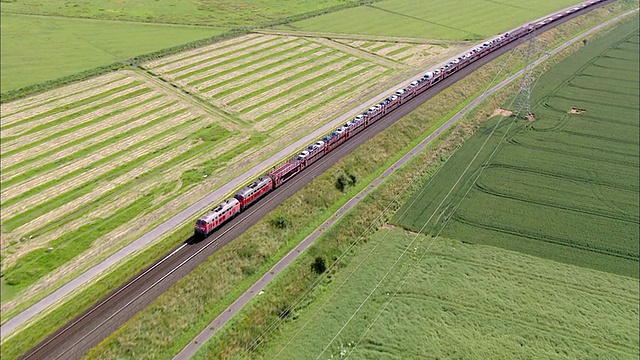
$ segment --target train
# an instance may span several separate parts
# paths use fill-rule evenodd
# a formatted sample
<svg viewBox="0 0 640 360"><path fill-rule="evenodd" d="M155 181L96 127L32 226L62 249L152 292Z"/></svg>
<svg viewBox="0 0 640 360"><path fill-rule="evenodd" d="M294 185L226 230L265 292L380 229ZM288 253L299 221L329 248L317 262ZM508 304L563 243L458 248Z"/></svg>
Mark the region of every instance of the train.
<svg viewBox="0 0 640 360"><path fill-rule="evenodd" d="M449 61L441 67L427 72L420 77L355 117L325 136L313 143L293 157L281 163L270 171L239 191L233 198L225 200L202 216L196 221L194 234L198 238L203 238L208 236L223 224L245 210L273 190L279 187L300 172L360 132L409 100L434 86L453 74L497 49L529 34L540 28L582 9L596 5L607 0L590 0L553 14L538 21L520 27L500 35L479 45Z"/></svg>

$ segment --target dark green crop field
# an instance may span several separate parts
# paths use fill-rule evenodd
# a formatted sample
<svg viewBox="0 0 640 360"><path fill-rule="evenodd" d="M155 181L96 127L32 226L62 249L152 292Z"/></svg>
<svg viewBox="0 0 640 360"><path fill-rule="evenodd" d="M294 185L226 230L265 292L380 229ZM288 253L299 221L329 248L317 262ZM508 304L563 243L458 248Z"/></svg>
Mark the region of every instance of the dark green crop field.
<svg viewBox="0 0 640 360"><path fill-rule="evenodd" d="M536 83L532 93L532 102L536 120L532 122L510 118L492 118L452 157L439 174L408 202L395 220L397 224L411 230L433 235L439 234L468 242L492 245L564 262L638 278L639 196L639 121L638 22L630 21L597 40L593 41L542 76Z"/></svg>

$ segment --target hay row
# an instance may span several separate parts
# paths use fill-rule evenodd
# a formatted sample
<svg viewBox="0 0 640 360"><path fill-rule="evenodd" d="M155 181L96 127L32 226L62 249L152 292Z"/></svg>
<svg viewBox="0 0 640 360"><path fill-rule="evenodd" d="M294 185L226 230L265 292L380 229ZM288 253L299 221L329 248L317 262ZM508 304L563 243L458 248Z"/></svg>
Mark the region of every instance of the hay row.
<svg viewBox="0 0 640 360"><path fill-rule="evenodd" d="M7 218L11 217L45 202L88 182L99 181L99 177L121 165L134 160L142 156L160 149L188 133L195 131L201 128L207 120L202 119L188 126L183 132L175 133L142 146L133 151L127 152L113 159L108 163L87 170L80 175L66 181L55 186L50 187L19 202L3 208L3 216ZM120 150L125 150L138 142L136 138L130 138L120 145ZM178 118L188 120L190 115L188 112ZM77 165L74 170L80 169Z"/></svg>
<svg viewBox="0 0 640 360"><path fill-rule="evenodd" d="M210 52L214 52L220 49L233 48L237 45L252 39L255 38L263 38L261 34L252 33L238 37L225 40L206 46L197 48L191 50L160 58L146 63L144 66L149 69L155 69L163 67L181 59L186 59L194 57L200 54L204 55L206 57Z"/></svg>
<svg viewBox="0 0 640 360"><path fill-rule="evenodd" d="M254 109L246 110L268 99L275 98L277 95L289 92L294 87L300 84L321 76L330 71L344 66L354 60L350 56L342 53L336 53L323 58L320 64L327 62L336 61L331 66L318 69L303 76L297 76L286 82L261 93L257 96L253 96L236 104L232 105L232 108L238 111L244 111L243 116L252 113L258 109ZM273 107L274 101L270 101L257 107ZM250 115L245 118L251 119ZM279 99L274 99L272 100L276 101Z"/></svg>
<svg viewBox="0 0 640 360"><path fill-rule="evenodd" d="M89 103L73 109L66 110L62 112L54 114L32 121L28 121L23 124L18 125L9 129L3 130L3 137L10 137L19 136L19 138L7 141L4 141L3 151L8 151L7 145L18 142L21 146L32 141L24 139L34 134L23 134L37 127L49 123L74 114L78 112L97 107L117 98L148 87L144 84L139 84L110 95L97 101ZM49 134L56 131L55 128L60 128L67 124L77 122L77 117L40 131ZM82 115L83 119L99 109L94 109L92 112ZM17 146L12 146L11 149L15 148Z"/></svg>
<svg viewBox="0 0 640 360"><path fill-rule="evenodd" d="M250 94L254 92L277 83L286 79L296 79L298 74L318 66L336 59L341 56L345 56L344 54L334 53L326 56L324 52L314 57L314 61L305 64L294 68L292 70L262 81L258 80L259 81L252 82L232 93L221 98L220 101L226 104ZM307 57L299 58L299 62L304 62L309 60ZM285 65L289 66L297 62L288 63ZM261 100L265 98L261 94L258 96L263 98L257 100ZM326 51L330 51L328 48ZM205 93L208 95L211 93ZM269 73L264 74L268 75Z"/></svg>
<svg viewBox="0 0 640 360"><path fill-rule="evenodd" d="M80 82L71 84L42 93L6 103L0 104L0 113L2 113L2 126L15 121L11 119L16 115L20 115L26 112L31 112L35 108L40 107L45 110L39 111L42 112L76 100L69 101L69 98L96 89L101 90L105 84L125 78L127 75L122 72L113 72Z"/></svg>
<svg viewBox="0 0 640 360"><path fill-rule="evenodd" d="M185 143L170 151L165 152L130 172L121 176L113 181L106 182L90 193L84 195L30 222L25 224L7 235L12 238L18 239L43 227L48 223L53 222L68 214L72 213L88 206L96 199L117 187L126 183L138 176L158 166L176 156L189 150L193 145ZM42 235L30 240L38 240L33 242L38 247L44 246L50 241L64 234L74 230L96 218L97 217L92 214L98 210L83 215L79 218L60 227L58 231ZM129 198L121 196L111 199L110 203L115 203L120 206L111 208L114 211L134 201L143 194L138 192L141 188L137 186L137 190L133 191L129 194L140 195L133 198ZM24 248L20 248L12 257L18 257L29 251ZM157 185L152 182L148 182L146 187L151 188ZM29 244L29 248L35 245Z"/></svg>
<svg viewBox="0 0 640 360"><path fill-rule="evenodd" d="M37 168L65 157L93 145L106 140L120 133L123 133L143 125L165 115L184 107L180 104L175 104L164 109L123 125L100 135L87 137L84 141L75 145L56 151L27 164L29 167L18 167L11 170L2 172L0 178L3 182L32 169ZM141 108L139 112L143 113L149 110L160 106L167 102L167 98L162 98L154 101ZM117 116L110 119L108 126L116 125L127 121L132 115L128 113L123 113L122 116ZM44 148L44 152L49 152L58 148L66 144L67 140L61 137L59 142L48 142L49 146ZM30 159L34 158L33 154L29 152ZM9 159L14 163L15 159ZM23 162L28 159L22 159ZM26 155L22 153L18 155Z"/></svg>
<svg viewBox="0 0 640 360"><path fill-rule="evenodd" d="M374 92L369 83L369 79L387 69L379 67L372 67L372 68L352 78L331 90L331 94L339 93L348 88L353 88L347 95L342 96L338 99L333 100L325 105L305 115L296 117L294 121L289 122L286 126L279 129L272 133L273 138L278 138L291 136L292 134L303 133L314 130L323 123L343 113L345 109L348 109L359 103L363 97L366 97ZM330 96L322 94L322 100ZM384 79L380 79L380 83L384 83ZM288 117L281 116L283 119Z"/></svg>
<svg viewBox="0 0 640 360"><path fill-rule="evenodd" d="M225 69L243 64L258 58L266 56L264 52L257 52L260 50L277 45L281 45L274 50L278 52L281 48L286 49L304 43L305 41L301 39L280 38L275 41L253 47L229 54L229 56L212 59L211 61L204 62L177 72L171 73L163 73L162 75L169 79L176 79L179 81L183 81L186 79L197 79L196 77L200 75L200 72L208 73L213 70L221 68ZM213 66L225 62L218 67ZM215 67L211 69L206 69L210 67ZM246 58L238 59L244 56Z"/></svg>
<svg viewBox="0 0 640 360"><path fill-rule="evenodd" d="M259 77L259 75L246 76L246 74L260 68L274 64L294 57L304 52L319 48L319 45L315 44L308 44L290 52L267 58L262 61L255 63L251 65L239 68L236 70L213 78L197 85L194 88L200 92L204 89L214 86L218 83L236 78L239 80L232 82L229 85L235 86L242 82L251 84L255 78ZM277 66L279 68L289 66L290 61L285 61L284 63ZM261 74L273 72L272 67L266 70L262 70ZM214 88L211 92L214 92L218 89Z"/></svg>
<svg viewBox="0 0 640 360"><path fill-rule="evenodd" d="M66 164L42 173L36 177L8 187L3 187L2 192L3 199L6 200L18 196L32 188L39 186L59 177L83 167L89 166L93 163L138 143L146 140L164 131L180 125L182 120L188 116L194 116L188 112L180 116L166 120L159 124L135 135L121 140L106 147L99 149L95 152L90 154L86 154L82 159L75 160L71 163ZM54 156L52 160L58 158Z"/></svg>
<svg viewBox="0 0 640 360"><path fill-rule="evenodd" d="M255 49L260 46L264 47L268 44L273 44L273 40L279 38L275 36L269 36L267 37L255 37L245 42L239 43L233 46L218 46L205 53L195 56L181 58L169 64L153 68L153 71L157 73L170 74L198 65L202 62L216 57L229 58L241 52L247 52L247 50ZM267 44L262 43L267 42Z"/></svg>
<svg viewBox="0 0 640 360"><path fill-rule="evenodd" d="M235 87L241 87L229 95L235 96L240 91L244 90L246 88L251 88L250 92L258 89L276 81L277 76L266 79L264 78L272 75L272 74L289 68L287 74L291 74L297 72L299 67L305 62L309 61L309 57L299 57L272 67L266 70L250 75L242 72L240 70L232 74L239 74L232 80L234 80L203 93L204 96L208 98L217 96L221 93ZM319 58L325 56L331 49L321 48L311 56Z"/></svg>
<svg viewBox="0 0 640 360"><path fill-rule="evenodd" d="M229 59L217 59L211 62L206 63L201 66L200 72L195 71L186 74L184 78L177 80L177 83L192 86L199 85L193 83L203 82L215 76L215 74L228 70L241 67L246 64L256 61L264 61L271 57L275 56L273 52L284 52L292 48L299 46L304 46L308 42L300 40L301 41L293 41L280 44L278 48L269 52L252 52L246 57L233 61L229 61ZM218 64L224 61L228 62L224 64Z"/></svg>
<svg viewBox="0 0 640 360"><path fill-rule="evenodd" d="M267 98L279 94L277 99L243 114L247 118L254 119L292 101L297 98L305 95L316 90L317 88L329 83L335 81L335 75L329 76L326 74L335 71L339 71L352 62L359 59L347 55L344 59L325 67L320 70L275 88L268 92ZM314 78L324 78L307 86L294 92L288 92L290 88ZM348 74L354 71L354 67L351 67L341 74Z"/></svg>

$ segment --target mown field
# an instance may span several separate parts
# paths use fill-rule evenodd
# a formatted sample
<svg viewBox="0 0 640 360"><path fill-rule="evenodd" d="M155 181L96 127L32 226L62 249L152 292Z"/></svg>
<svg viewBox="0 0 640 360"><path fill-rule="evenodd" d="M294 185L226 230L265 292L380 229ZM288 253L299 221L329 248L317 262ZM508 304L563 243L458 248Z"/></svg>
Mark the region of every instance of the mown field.
<svg viewBox="0 0 640 360"><path fill-rule="evenodd" d="M207 161L221 166L225 158L241 149L249 137L225 129L224 118L217 118L183 101L134 72L121 71L23 100L2 105L1 141L2 171L0 178L2 202L2 305L4 312L9 308L15 295L21 293L20 299L27 297L22 291L31 287L30 294L41 289L33 284L46 285L45 275L55 279L89 263L123 245L122 241L148 228L158 220L149 214L164 207L164 211L170 211L173 200L194 185L185 170ZM210 175L216 175L216 168L212 166Z"/></svg>
<svg viewBox="0 0 640 360"><path fill-rule="evenodd" d="M484 126L447 164L443 172L421 190L406 206L409 215L394 222L412 230L434 235L440 232L445 236L475 243L489 244L560 261L638 278L639 198L639 119L638 23L627 23L606 36L585 46L583 50L552 69L538 80L532 95L536 120L532 122L495 118ZM479 156L465 172L472 159L479 151Z"/></svg>
<svg viewBox="0 0 640 360"><path fill-rule="evenodd" d="M490 246L469 244L454 240L414 234L395 227L382 228L370 238L303 312L295 312L273 336L278 339L238 357L256 359L327 359L336 358L365 359L518 358L635 359L638 353L638 287L635 279L555 262Z"/></svg>
<svg viewBox="0 0 640 360"><path fill-rule="evenodd" d="M397 75L400 70L407 70L408 65L395 59L374 56L369 52L357 50L326 39L251 34L210 46L168 57L144 65L149 71L176 86L186 89L200 98L237 116L258 131L268 131L274 138L282 138L313 127L327 118L339 115L346 109L391 85L391 75ZM406 57L420 52L422 61L414 65L424 66L452 55L461 49L460 45L446 48L434 45L428 47L433 50L425 54L422 48L414 49L409 45L401 43Z"/></svg>
<svg viewBox="0 0 640 360"><path fill-rule="evenodd" d="M421 38L434 39L467 40L479 40L512 28L529 21L580 2L575 0L511 0L498 2L478 0L458 0L418 1L388 0L369 5L340 11L300 21L279 28L286 29L340 33Z"/></svg>

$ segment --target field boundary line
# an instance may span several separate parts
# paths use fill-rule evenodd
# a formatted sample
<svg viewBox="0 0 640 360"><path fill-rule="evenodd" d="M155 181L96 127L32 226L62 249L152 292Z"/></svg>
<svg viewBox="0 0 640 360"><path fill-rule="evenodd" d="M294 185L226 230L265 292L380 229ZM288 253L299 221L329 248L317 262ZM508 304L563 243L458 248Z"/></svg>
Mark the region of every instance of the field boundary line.
<svg viewBox="0 0 640 360"><path fill-rule="evenodd" d="M403 64L381 56L374 53L369 52L334 41L330 39L324 38L311 38L310 41L313 41L328 47L336 49L347 54L355 56L359 58L365 59L377 64L385 67L389 67L397 69L402 69L407 67Z"/></svg>
<svg viewBox="0 0 640 360"><path fill-rule="evenodd" d="M192 105L217 119L224 120L227 121L217 121L216 124L232 132L237 130L237 126L243 126L246 124L243 120L228 113L223 110L210 105L195 94L188 90L182 87L173 88L174 84L175 83L164 80L164 78L156 76L150 73L149 70L142 67L134 69L134 72L147 79L151 83L150 87L155 87L159 90L166 93L170 97L177 97ZM229 126L232 124L236 126Z"/></svg>
<svg viewBox="0 0 640 360"><path fill-rule="evenodd" d="M253 31L256 33L267 35L294 36L300 37L319 38L334 39L357 40L399 43L425 44L436 45L441 45L445 44L450 45L462 45L472 43L471 41L429 39L406 37L399 37L352 34L346 34L326 32L317 32L298 30L287 30L262 29Z"/></svg>

